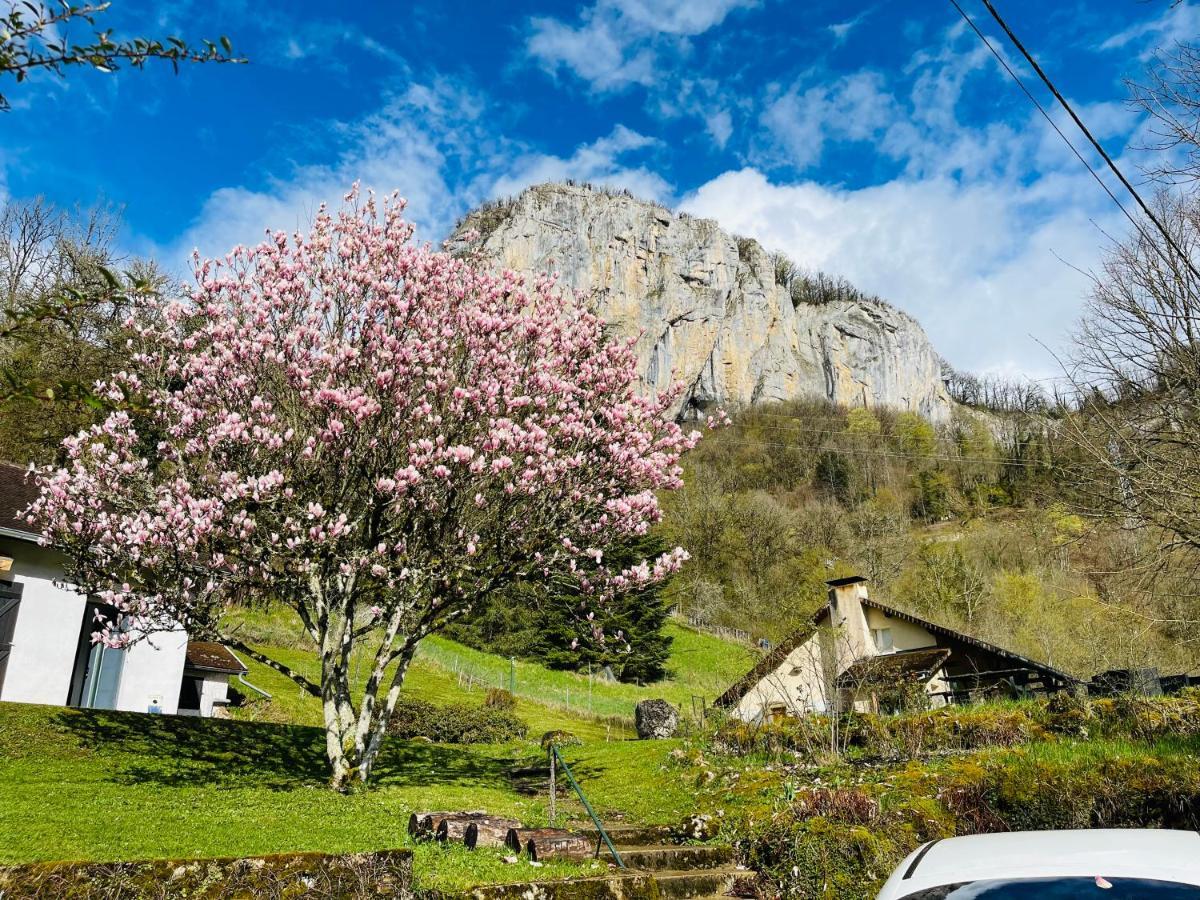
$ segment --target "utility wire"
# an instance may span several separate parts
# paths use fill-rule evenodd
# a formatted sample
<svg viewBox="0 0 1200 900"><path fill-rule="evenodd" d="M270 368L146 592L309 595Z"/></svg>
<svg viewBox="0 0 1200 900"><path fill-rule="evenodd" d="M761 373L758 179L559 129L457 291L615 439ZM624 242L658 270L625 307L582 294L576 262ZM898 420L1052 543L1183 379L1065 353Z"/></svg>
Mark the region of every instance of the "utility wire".
<svg viewBox="0 0 1200 900"><path fill-rule="evenodd" d="M1002 17L990 0L982 0L983 4L1063 108L1070 116L1076 125L1138 204L1149 219L1157 228L1169 246L1187 266L1195 277L1200 279L1200 274L1188 255L1182 250L1164 225L1125 176L1101 144L1092 134L1080 117L1057 88L1043 69ZM957 0L950 0L994 53L994 49L958 4ZM1127 217L1130 215L1105 186L1105 190L1118 204ZM1025 92L1033 99L1028 90L1017 80ZM1085 162L1089 170L1099 180L1090 166ZM1067 141L1078 157L1078 151ZM1054 129L1063 135L1056 125ZM1009 74L1015 76L1009 68ZM1146 237L1139 227L1139 232ZM1042 114L1047 115L1043 109Z"/></svg>
<svg viewBox="0 0 1200 900"><path fill-rule="evenodd" d="M954 7L1011 78L1069 148L1075 156L1105 192L1121 210L1134 226L1140 229L1140 225L1133 216L1096 172L1029 89L1003 56L978 27L974 21L956 0L949 0Z"/></svg>

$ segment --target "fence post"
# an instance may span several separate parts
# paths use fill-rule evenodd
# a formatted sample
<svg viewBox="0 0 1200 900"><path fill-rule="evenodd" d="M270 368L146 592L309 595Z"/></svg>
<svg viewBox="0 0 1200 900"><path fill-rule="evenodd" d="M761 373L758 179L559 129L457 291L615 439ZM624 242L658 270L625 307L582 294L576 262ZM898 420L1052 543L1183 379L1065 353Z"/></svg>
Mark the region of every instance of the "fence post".
<svg viewBox="0 0 1200 900"><path fill-rule="evenodd" d="M556 759L557 755L552 744L549 754L549 766L550 770L549 781L549 822L551 827L554 827L556 823Z"/></svg>

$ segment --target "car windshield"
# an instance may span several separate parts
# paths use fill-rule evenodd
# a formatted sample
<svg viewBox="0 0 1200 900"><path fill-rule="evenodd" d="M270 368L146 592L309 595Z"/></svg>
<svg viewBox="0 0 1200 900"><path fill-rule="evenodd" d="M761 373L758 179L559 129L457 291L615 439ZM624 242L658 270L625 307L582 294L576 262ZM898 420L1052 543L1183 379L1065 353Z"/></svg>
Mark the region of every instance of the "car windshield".
<svg viewBox="0 0 1200 900"><path fill-rule="evenodd" d="M1200 900L1200 886L1167 881L1133 878L1101 877L1072 877L996 880L985 880L940 886L905 895L903 900L1004 900L1077 900L1082 897L1097 900Z"/></svg>

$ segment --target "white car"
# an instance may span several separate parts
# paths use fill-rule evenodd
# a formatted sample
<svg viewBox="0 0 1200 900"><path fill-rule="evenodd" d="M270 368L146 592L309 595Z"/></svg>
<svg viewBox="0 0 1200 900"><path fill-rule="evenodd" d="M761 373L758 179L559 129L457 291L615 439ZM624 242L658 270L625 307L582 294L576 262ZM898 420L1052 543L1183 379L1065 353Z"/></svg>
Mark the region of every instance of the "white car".
<svg viewBox="0 0 1200 900"><path fill-rule="evenodd" d="M877 900L1081 900L1200 900L1200 832L1140 829L1099 829L1067 831L1019 832L966 836L928 842L908 856L886 882Z"/></svg>

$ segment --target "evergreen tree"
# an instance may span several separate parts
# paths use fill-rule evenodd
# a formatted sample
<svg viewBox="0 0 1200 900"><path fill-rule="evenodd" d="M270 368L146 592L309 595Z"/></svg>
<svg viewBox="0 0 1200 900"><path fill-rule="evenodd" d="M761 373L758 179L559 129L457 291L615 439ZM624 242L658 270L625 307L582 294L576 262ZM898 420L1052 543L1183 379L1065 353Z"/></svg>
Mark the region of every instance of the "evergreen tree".
<svg viewBox="0 0 1200 900"><path fill-rule="evenodd" d="M602 606L589 601L577 591L560 586L524 583L507 592L494 595L459 625L452 628L450 636L466 644L495 653L534 659L552 668L577 671L610 669L619 681L647 683L664 678L672 639L663 633L669 607L663 596L663 583L627 593ZM605 559L620 569L646 557L640 555L666 545L659 538L645 537L626 544Z"/></svg>

